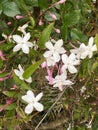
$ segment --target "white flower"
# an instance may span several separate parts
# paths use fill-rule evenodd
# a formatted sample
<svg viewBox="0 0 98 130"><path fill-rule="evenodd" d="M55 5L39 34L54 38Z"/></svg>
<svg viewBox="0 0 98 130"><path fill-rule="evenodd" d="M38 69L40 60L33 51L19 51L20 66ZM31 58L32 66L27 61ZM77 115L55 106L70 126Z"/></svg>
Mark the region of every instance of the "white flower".
<svg viewBox="0 0 98 130"><path fill-rule="evenodd" d="M75 49L72 49L71 52L76 54L78 58L83 59L84 59L88 56L90 58L92 58L94 50L95 51L97 51L97 46L95 45L93 45L94 39L92 36L90 39L89 37L89 41L87 46L83 43L81 44L79 48Z"/></svg>
<svg viewBox="0 0 98 130"><path fill-rule="evenodd" d="M32 43L28 41L30 38L30 33L27 33L27 35L26 33L24 37L22 37L18 35L13 35L13 39L17 44L13 49L14 52L16 52L20 50L21 48L22 50L25 54L27 54L29 53L29 47L31 47L32 49L33 45Z"/></svg>
<svg viewBox="0 0 98 130"><path fill-rule="evenodd" d="M40 112L43 111L44 107L41 103L38 102L41 98L43 95L43 93L40 93L35 97L33 92L30 90L28 90L26 95L22 96L22 99L29 104L25 107L25 113L27 114L31 114L34 108L38 111Z"/></svg>
<svg viewBox="0 0 98 130"><path fill-rule="evenodd" d="M46 42L46 48L50 49L44 53L44 57L47 58L52 56L54 58L55 62L59 62L60 60L60 54L62 54L66 52L64 48L62 47L63 43L63 42L62 38L61 40L59 40L55 43L54 47L53 45L50 41Z"/></svg>
<svg viewBox="0 0 98 130"><path fill-rule="evenodd" d="M84 86L82 86L82 87L80 90L82 95L86 90L86 87Z"/></svg>
<svg viewBox="0 0 98 130"><path fill-rule="evenodd" d="M77 69L73 66L78 65L79 65L80 61L79 63L79 60L77 60L75 54L71 53L69 56L69 57L65 54L62 55L62 61L64 64L62 67L62 71L63 73L67 71L66 70L67 68L69 72L72 73L77 73Z"/></svg>
<svg viewBox="0 0 98 130"><path fill-rule="evenodd" d="M26 31L25 31L28 26L27 22L26 24L22 25L24 26L20 26L18 27L18 31L22 32L25 36L26 35Z"/></svg>
<svg viewBox="0 0 98 130"><path fill-rule="evenodd" d="M24 79L22 75L23 75L24 71L20 64L19 63L18 68L20 70L14 69L15 74L20 78L18 79L24 80L29 83L33 82L32 81L32 78L30 76L28 79Z"/></svg>
<svg viewBox="0 0 98 130"><path fill-rule="evenodd" d="M54 83L53 87L57 87L62 91L64 87L64 86L68 85L72 85L73 83L69 80L67 80L67 76L64 74L60 74L62 75L57 75L53 80L53 85Z"/></svg>

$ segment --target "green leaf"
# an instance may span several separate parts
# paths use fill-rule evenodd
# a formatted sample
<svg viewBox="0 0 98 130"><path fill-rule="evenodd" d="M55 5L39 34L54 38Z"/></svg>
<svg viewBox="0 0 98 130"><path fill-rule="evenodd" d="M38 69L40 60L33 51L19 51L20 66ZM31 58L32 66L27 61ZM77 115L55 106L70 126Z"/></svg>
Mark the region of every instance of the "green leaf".
<svg viewBox="0 0 98 130"><path fill-rule="evenodd" d="M43 59L39 61L38 61L32 65L27 68L23 74L23 77L26 79L30 77L33 73L39 66L44 60Z"/></svg>
<svg viewBox="0 0 98 130"><path fill-rule="evenodd" d="M2 5L0 3L0 16L2 12Z"/></svg>
<svg viewBox="0 0 98 130"><path fill-rule="evenodd" d="M39 7L43 8L41 9L46 9L48 7L48 3L47 0L38 0L38 3Z"/></svg>
<svg viewBox="0 0 98 130"><path fill-rule="evenodd" d="M80 10L74 10L69 13L65 14L64 19L64 24L69 27L74 25L78 23L80 19L80 13L81 15Z"/></svg>
<svg viewBox="0 0 98 130"><path fill-rule="evenodd" d="M73 28L71 31L71 36L73 40L77 40L82 42L86 42L87 41L87 37L86 34L85 36L83 32L76 28Z"/></svg>
<svg viewBox="0 0 98 130"><path fill-rule="evenodd" d="M98 49L98 34L96 34L95 37L95 43Z"/></svg>
<svg viewBox="0 0 98 130"><path fill-rule="evenodd" d="M20 14L20 12L17 5L15 4L17 3L11 2L7 2L3 4L3 13L8 16L10 17L14 17L15 15Z"/></svg>
<svg viewBox="0 0 98 130"><path fill-rule="evenodd" d="M18 78L14 72L13 73L13 77L15 81L15 82L20 88L24 90L27 89L27 90L30 89L28 90L32 89L23 81Z"/></svg>
<svg viewBox="0 0 98 130"><path fill-rule="evenodd" d="M6 73L0 73L0 78L2 78L8 76L9 73L5 72Z"/></svg>
<svg viewBox="0 0 98 130"><path fill-rule="evenodd" d="M46 27L43 31L39 39L39 40L38 44L41 49L44 49L45 47L45 43L49 40L50 36L50 34L54 25L54 23L52 23Z"/></svg>
<svg viewBox="0 0 98 130"><path fill-rule="evenodd" d="M3 94L9 97L18 97L18 95L16 91L3 91Z"/></svg>
<svg viewBox="0 0 98 130"><path fill-rule="evenodd" d="M64 25L61 27L61 33L62 37L66 42L67 38L68 28Z"/></svg>

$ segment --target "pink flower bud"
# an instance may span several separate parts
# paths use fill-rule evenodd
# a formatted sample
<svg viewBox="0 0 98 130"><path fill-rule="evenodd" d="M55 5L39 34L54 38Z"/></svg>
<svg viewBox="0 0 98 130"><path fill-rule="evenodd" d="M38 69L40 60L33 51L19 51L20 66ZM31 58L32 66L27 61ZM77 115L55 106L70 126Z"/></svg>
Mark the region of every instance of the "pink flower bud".
<svg viewBox="0 0 98 130"><path fill-rule="evenodd" d="M26 16L16 15L15 18L17 19L21 19L25 17Z"/></svg>
<svg viewBox="0 0 98 130"><path fill-rule="evenodd" d="M65 2L67 0L59 0L61 1L57 2L57 4L61 4Z"/></svg>
<svg viewBox="0 0 98 130"><path fill-rule="evenodd" d="M43 25L42 19L40 19L38 25L39 23L39 26Z"/></svg>
<svg viewBox="0 0 98 130"><path fill-rule="evenodd" d="M3 61L6 60L4 56L3 55L2 51L0 51L0 56Z"/></svg>
<svg viewBox="0 0 98 130"><path fill-rule="evenodd" d="M57 19L56 15L50 12L48 12L51 17L55 20L57 20Z"/></svg>
<svg viewBox="0 0 98 130"><path fill-rule="evenodd" d="M11 25L13 23L9 21L7 24L7 25Z"/></svg>
<svg viewBox="0 0 98 130"><path fill-rule="evenodd" d="M45 63L47 62L43 62L41 65L42 68L45 68L47 64Z"/></svg>
<svg viewBox="0 0 98 130"><path fill-rule="evenodd" d="M60 30L56 28L53 29L58 33L60 33Z"/></svg>

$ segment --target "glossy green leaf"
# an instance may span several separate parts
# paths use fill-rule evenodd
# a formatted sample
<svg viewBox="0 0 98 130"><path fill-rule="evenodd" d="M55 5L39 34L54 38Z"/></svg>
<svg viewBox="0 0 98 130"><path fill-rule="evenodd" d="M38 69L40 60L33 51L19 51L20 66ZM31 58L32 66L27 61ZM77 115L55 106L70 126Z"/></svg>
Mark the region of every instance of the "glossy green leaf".
<svg viewBox="0 0 98 130"><path fill-rule="evenodd" d="M20 12L17 5L15 4L17 3L11 2L7 2L3 4L3 13L8 16L11 17L13 17L17 15L18 14L20 14Z"/></svg>
<svg viewBox="0 0 98 130"><path fill-rule="evenodd" d="M30 77L33 73L39 66L44 60L43 59L41 60L36 62L32 65L27 68L23 74L23 77L26 79Z"/></svg>
<svg viewBox="0 0 98 130"><path fill-rule="evenodd" d="M69 27L74 25L78 23L80 19L80 14L81 14L80 10L74 10L69 13L65 14L64 19L64 24Z"/></svg>
<svg viewBox="0 0 98 130"><path fill-rule="evenodd" d="M52 23L46 27L43 31L39 39L39 40L38 44L41 49L44 49L45 47L45 43L49 40L50 36L50 34L54 25L54 23Z"/></svg>

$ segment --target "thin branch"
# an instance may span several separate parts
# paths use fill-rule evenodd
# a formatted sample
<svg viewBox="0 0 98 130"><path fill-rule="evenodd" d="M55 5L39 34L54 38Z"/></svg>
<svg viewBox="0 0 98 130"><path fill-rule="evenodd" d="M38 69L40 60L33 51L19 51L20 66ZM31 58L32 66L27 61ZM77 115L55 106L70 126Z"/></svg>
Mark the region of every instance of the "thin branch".
<svg viewBox="0 0 98 130"><path fill-rule="evenodd" d="M63 95L65 91L68 87L71 87L72 89L72 86L68 86L64 88L64 89L60 94L56 100L52 105L44 116L35 128L34 130L38 130L39 127L47 116L53 108ZM76 78L77 74L73 77L72 81Z"/></svg>

